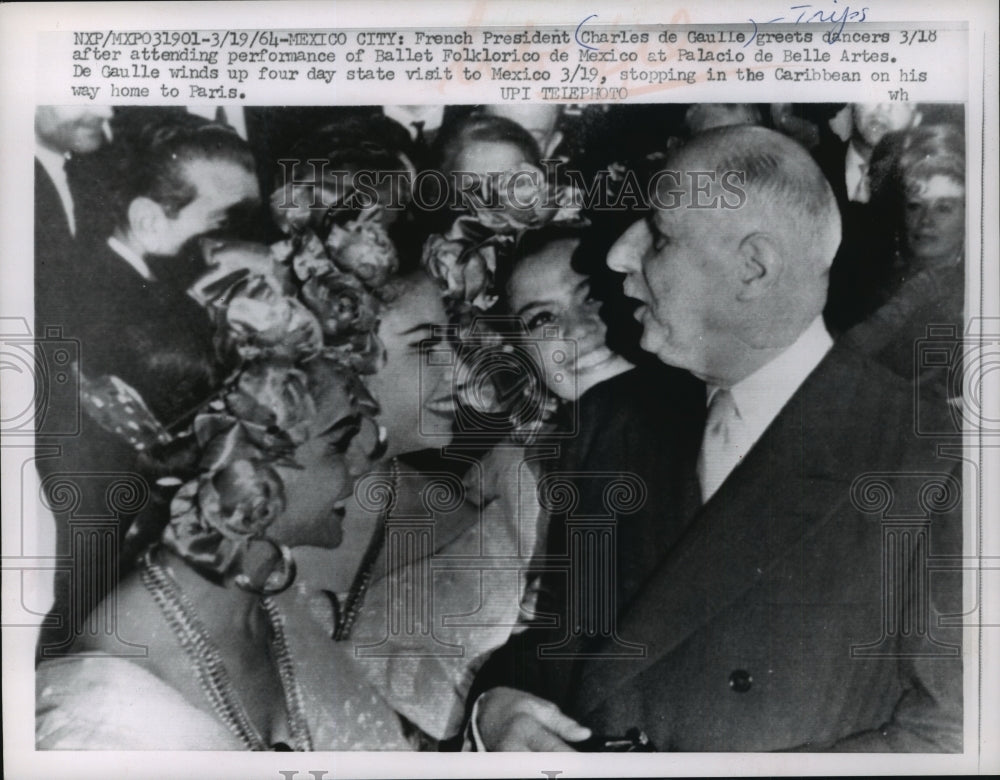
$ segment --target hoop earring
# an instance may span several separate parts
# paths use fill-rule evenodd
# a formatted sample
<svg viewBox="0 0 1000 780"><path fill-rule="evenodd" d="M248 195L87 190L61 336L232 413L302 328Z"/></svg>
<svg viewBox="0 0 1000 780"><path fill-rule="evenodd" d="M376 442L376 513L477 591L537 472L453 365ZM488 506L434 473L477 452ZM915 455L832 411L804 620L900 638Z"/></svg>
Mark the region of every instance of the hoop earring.
<svg viewBox="0 0 1000 780"><path fill-rule="evenodd" d="M263 597L277 595L288 589L293 583L296 577L297 569L296 563L289 547L278 543L267 536L258 536L255 540L264 542L272 546L281 556L280 567L272 571L261 586L255 585L247 574L242 572L236 575L233 581L236 586L243 590Z"/></svg>

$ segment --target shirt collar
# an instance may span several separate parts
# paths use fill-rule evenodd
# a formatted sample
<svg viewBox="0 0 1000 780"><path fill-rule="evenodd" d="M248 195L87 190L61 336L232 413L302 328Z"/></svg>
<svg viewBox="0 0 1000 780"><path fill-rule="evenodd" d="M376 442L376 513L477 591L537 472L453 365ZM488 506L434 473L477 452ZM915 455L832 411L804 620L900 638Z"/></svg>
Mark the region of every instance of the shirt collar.
<svg viewBox="0 0 1000 780"><path fill-rule="evenodd" d="M857 189L859 182L867 175L868 161L858 151L852 141L848 143L845 158L844 168L845 174L845 182L847 189L849 199Z"/></svg>
<svg viewBox="0 0 1000 780"><path fill-rule="evenodd" d="M799 336L787 349L749 376L729 388L740 416L755 440L771 423L809 375L826 355L833 345L833 341L824 324L821 314ZM709 387L708 398L710 402L719 387Z"/></svg>
<svg viewBox="0 0 1000 780"><path fill-rule="evenodd" d="M58 178L65 179L66 177L64 165L69 158L69 155L53 150L36 140L35 155L43 167L49 175L54 180Z"/></svg>
<svg viewBox="0 0 1000 780"><path fill-rule="evenodd" d="M142 257L137 253L117 238L112 236L107 239L107 245L147 281L156 281L150 269Z"/></svg>
<svg viewBox="0 0 1000 780"><path fill-rule="evenodd" d="M441 126L443 120L444 110L444 105L413 106L405 105L384 105L383 112L386 116L397 121L412 133L411 123L416 122L423 122L423 131L430 131L435 130Z"/></svg>
<svg viewBox="0 0 1000 780"><path fill-rule="evenodd" d="M53 150L36 140L36 146L35 153L36 159L48 176L56 190L64 211L71 235L76 235L76 227L73 200L65 167L69 155Z"/></svg>

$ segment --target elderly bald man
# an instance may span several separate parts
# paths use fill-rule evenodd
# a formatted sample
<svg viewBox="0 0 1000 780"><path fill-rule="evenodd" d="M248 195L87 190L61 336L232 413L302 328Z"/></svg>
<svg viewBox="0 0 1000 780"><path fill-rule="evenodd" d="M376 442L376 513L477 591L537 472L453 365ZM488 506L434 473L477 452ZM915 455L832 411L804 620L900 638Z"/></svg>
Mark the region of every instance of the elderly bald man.
<svg viewBox="0 0 1000 780"><path fill-rule="evenodd" d="M588 599L587 575L551 576L539 609L562 615L558 629L530 629L497 653L479 677L472 729L481 748L503 750L561 750L605 745L603 738L640 728L659 751L947 751L962 749L962 672L959 629L939 626L938 615L961 612L961 583L957 571L928 577L929 560L961 553L960 488L954 462L936 459L931 444L913 436L913 392L894 375L832 342L822 322L829 266L841 238L836 198L815 163L797 143L764 128L732 126L700 134L675 154L660 178L652 213L629 228L609 253L608 265L626 275L625 291L641 302L642 346L666 364L686 369L706 383L705 409L677 411L707 419L698 436L664 442L702 500L692 511L679 494L652 516L686 526L641 583L622 593L627 574L619 574L613 630L575 631L573 608ZM642 528L620 537L643 540Z"/></svg>

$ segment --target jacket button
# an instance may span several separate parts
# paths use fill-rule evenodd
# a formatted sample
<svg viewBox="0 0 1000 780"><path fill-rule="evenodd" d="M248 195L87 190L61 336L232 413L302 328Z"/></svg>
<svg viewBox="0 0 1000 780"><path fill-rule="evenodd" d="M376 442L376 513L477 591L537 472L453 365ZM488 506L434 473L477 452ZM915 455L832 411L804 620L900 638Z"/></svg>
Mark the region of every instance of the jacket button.
<svg viewBox="0 0 1000 780"><path fill-rule="evenodd" d="M744 693L750 690L752 686L752 678L749 672L745 670L739 669L731 672L728 680L731 690L737 693Z"/></svg>

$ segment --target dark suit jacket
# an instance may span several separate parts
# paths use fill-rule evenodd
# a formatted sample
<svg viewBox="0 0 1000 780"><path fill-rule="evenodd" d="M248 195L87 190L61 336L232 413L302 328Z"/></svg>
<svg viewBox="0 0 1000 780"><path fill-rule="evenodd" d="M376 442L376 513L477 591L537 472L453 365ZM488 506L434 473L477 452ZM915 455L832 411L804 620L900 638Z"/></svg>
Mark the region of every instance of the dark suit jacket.
<svg viewBox="0 0 1000 780"><path fill-rule="evenodd" d="M36 333L44 335L45 326L66 328L67 309L73 307L75 295L73 288L78 263L85 262L90 246L110 235L112 224L112 210L108 191L107 178L113 152L106 147L94 153L74 156L66 168L76 223L76 237L71 233L68 219L54 184L36 157L35 164L35 204L34 221L35 249L34 277Z"/></svg>
<svg viewBox="0 0 1000 780"><path fill-rule="evenodd" d="M71 266L74 243L65 211L53 182L36 157L35 164L35 202L34 223L35 245L35 333L44 334L44 327L64 325L66 271Z"/></svg>
<svg viewBox="0 0 1000 780"><path fill-rule="evenodd" d="M202 347L209 346L212 328L209 316L203 308L181 290L160 282L146 280L105 243L93 245L77 264L78 272L73 279L74 306L70 320L73 335L81 339L83 371L91 375L113 373L126 380L133 367L134 351L150 351L179 339L193 339ZM141 328L143 336L131 338Z"/></svg>
<svg viewBox="0 0 1000 780"><path fill-rule="evenodd" d="M850 201L845 178L845 165L848 143L827 132L821 144L813 153L836 198L842 221L842 240L831 266L828 299L824 314L827 325L835 333L842 333L865 319L878 307L891 267L896 214L887 214L869 204Z"/></svg>
<svg viewBox="0 0 1000 780"><path fill-rule="evenodd" d="M674 545L646 542L658 547L659 561L633 597L618 610L615 637L593 634L568 647L564 658L546 660L540 647L573 627L544 632L533 629L490 661L484 680L525 688L550 699L600 734L619 735L631 727L641 727L659 750L704 751L843 750L880 751L936 751L961 749L961 663L958 630L938 627L935 609L958 613L962 604L958 573L931 577L930 604L912 602L910 590L887 605L882 589L894 594L903 571L928 575L923 555L941 556L960 552L960 506L928 507L924 485L936 480L956 492L952 463L936 460L912 434L912 395L899 379L854 353L837 348L821 363L710 501L697 510ZM905 637L899 621L915 609L920 620ZM678 467L691 470L698 451L694 446L678 459ZM678 522L670 501L661 506L667 522ZM878 474L867 487L854 482L866 474ZM642 648L628 658L623 643ZM571 590L580 599L586 582Z"/></svg>

